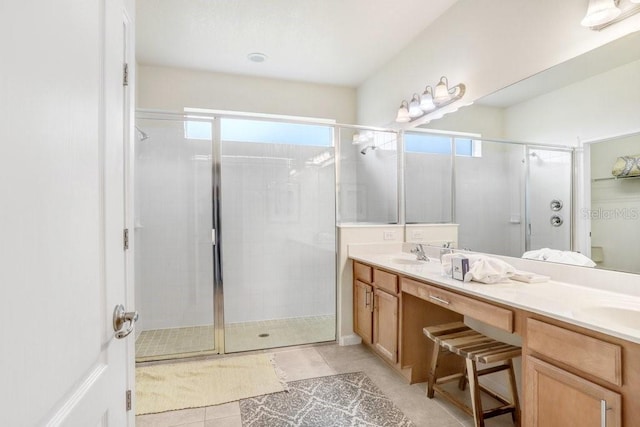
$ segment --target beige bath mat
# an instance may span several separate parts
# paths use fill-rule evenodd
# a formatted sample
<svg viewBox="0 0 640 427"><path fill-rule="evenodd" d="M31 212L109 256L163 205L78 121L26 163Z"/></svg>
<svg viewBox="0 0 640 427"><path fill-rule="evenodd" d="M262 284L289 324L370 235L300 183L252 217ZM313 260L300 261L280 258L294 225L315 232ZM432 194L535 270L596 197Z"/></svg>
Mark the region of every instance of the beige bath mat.
<svg viewBox="0 0 640 427"><path fill-rule="evenodd" d="M272 355L264 354L258 354L201 361L156 365L136 368L136 415L162 412L181 409L210 406L261 395L284 391L286 386L274 364Z"/></svg>

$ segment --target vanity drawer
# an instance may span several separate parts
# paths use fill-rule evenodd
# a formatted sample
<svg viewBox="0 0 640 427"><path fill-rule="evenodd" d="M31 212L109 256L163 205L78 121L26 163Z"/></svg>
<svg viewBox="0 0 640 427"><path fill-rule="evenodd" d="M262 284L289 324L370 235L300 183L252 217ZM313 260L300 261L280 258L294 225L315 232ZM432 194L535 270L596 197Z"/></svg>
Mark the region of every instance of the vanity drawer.
<svg viewBox="0 0 640 427"><path fill-rule="evenodd" d="M410 294L434 304L441 306L450 310L473 318L511 333L513 330L513 312L507 309L499 307L468 297L415 281L410 279L402 278L401 283L402 292Z"/></svg>
<svg viewBox="0 0 640 427"><path fill-rule="evenodd" d="M622 351L620 346L533 319L527 318L526 345L529 350L587 373L621 387L622 383L621 355Z"/></svg>
<svg viewBox="0 0 640 427"><path fill-rule="evenodd" d="M370 266L354 261L353 265L354 277L358 280L368 283L373 283L372 268Z"/></svg>
<svg viewBox="0 0 640 427"><path fill-rule="evenodd" d="M391 293L396 294L398 293L398 276L394 274L388 273L382 270L374 269L373 276L374 281L374 285L378 288L383 289Z"/></svg>

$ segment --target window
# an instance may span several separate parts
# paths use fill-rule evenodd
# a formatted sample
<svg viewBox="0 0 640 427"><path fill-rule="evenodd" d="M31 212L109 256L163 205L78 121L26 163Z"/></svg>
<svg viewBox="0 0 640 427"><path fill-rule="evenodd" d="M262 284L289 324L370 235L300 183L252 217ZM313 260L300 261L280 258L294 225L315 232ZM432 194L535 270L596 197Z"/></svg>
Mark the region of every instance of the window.
<svg viewBox="0 0 640 427"><path fill-rule="evenodd" d="M455 139L456 156L473 157L481 157L481 141L465 137L458 137L452 138L451 136L416 133L410 133L406 132L404 138L405 152L436 154L450 155L452 148L452 139Z"/></svg>
<svg viewBox="0 0 640 427"><path fill-rule="evenodd" d="M302 124L286 122L265 121L245 119L231 119L223 118L221 121L221 140L228 141L281 144L315 146L333 146L333 128L329 126Z"/></svg>
<svg viewBox="0 0 640 427"><path fill-rule="evenodd" d="M239 118L220 118L221 130L221 140L226 141L258 143L286 144L291 145L320 146L333 147L333 126L260 120ZM185 120L185 135L186 139L207 140L212 140L212 121L201 120Z"/></svg>

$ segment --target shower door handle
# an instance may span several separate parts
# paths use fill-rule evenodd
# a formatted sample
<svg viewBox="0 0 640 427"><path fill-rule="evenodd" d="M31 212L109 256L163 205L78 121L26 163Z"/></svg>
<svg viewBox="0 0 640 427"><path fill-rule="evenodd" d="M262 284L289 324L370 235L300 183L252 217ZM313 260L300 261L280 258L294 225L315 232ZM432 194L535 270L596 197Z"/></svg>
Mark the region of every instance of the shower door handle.
<svg viewBox="0 0 640 427"><path fill-rule="evenodd" d="M134 323L138 320L139 316L137 311L129 312L125 312L124 306L121 304L115 307L113 315L113 326L115 333L116 331L115 337L119 339L125 338L133 331L134 327ZM123 331L123 326L128 322L128 327Z"/></svg>

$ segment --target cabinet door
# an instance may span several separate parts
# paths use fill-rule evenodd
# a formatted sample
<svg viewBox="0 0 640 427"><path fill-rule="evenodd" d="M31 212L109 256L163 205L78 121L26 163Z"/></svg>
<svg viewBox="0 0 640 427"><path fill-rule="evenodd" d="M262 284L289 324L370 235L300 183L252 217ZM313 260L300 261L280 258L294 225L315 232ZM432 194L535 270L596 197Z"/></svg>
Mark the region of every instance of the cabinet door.
<svg viewBox="0 0 640 427"><path fill-rule="evenodd" d="M381 355L394 363L397 363L398 335L398 297L387 293L376 288L374 295L374 345Z"/></svg>
<svg viewBox="0 0 640 427"><path fill-rule="evenodd" d="M531 356L527 356L526 361L525 396L525 427L565 427L569 426L590 427L599 427L603 426L614 427L621 426L621 395Z"/></svg>
<svg viewBox="0 0 640 427"><path fill-rule="evenodd" d="M372 323L373 301L373 291L372 286L364 283L358 280L355 280L354 291L354 332L362 338L365 343L372 344Z"/></svg>

